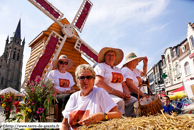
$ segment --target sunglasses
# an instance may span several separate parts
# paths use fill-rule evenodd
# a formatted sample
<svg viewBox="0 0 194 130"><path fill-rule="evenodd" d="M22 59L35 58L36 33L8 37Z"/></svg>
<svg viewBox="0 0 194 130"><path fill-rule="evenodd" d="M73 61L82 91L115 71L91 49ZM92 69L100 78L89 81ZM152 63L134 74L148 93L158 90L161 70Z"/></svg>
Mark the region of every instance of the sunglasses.
<svg viewBox="0 0 194 130"><path fill-rule="evenodd" d="M79 76L78 79L81 80L85 80L86 77L88 80L89 80L95 77L93 76Z"/></svg>
<svg viewBox="0 0 194 130"><path fill-rule="evenodd" d="M68 65L68 62L59 61L60 64L63 64Z"/></svg>

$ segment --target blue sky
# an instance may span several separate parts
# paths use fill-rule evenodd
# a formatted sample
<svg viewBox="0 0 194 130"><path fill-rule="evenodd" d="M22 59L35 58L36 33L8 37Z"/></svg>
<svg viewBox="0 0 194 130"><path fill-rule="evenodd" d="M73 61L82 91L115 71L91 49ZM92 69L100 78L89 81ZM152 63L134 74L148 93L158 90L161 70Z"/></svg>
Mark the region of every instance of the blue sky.
<svg viewBox="0 0 194 130"><path fill-rule="evenodd" d="M180 43L186 38L187 32L187 25L189 22L194 23L194 12L193 8L194 2L193 0L118 0L91 0L93 4L94 4L84 28L81 34L79 33L80 37L88 44L94 48L98 53L101 48L108 46L122 49L125 55L130 52L135 52L139 56L148 56L148 69L160 60L160 56L164 54L164 50L168 47L172 47ZM25 36L26 41L23 64L22 79L24 78L25 66L30 55L30 49L28 45L38 34L50 26L54 22L45 15L29 2L26 0L0 0L0 42L2 47L0 49L0 55L3 54L4 47L7 36L11 36L15 30L19 20L21 17L21 32L22 40ZM50 2L61 11L70 23L72 21L82 1L83 0L47 0ZM142 64L141 62L137 68L142 69ZM123 62L118 66L120 67L125 60L123 58Z"/></svg>

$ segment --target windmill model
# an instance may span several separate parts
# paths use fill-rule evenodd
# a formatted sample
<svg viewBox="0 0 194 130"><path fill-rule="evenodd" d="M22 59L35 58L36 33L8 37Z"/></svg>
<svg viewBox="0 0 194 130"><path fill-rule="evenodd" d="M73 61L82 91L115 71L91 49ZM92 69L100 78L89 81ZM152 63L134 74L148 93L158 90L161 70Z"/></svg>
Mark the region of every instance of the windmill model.
<svg viewBox="0 0 194 130"><path fill-rule="evenodd" d="M36 57L34 61L31 65L31 67L26 76L24 81L22 85L22 88L24 88L25 84L29 79L30 76L30 81L34 81L37 75L41 76L46 77L52 68L52 61L57 59L61 50L62 49L65 42L69 39L75 39L76 41L74 48L79 52L85 56L90 60L95 63L99 60L97 57L98 53L91 47L75 34L74 28L78 30L81 33L87 18L91 9L93 5L90 1L91 0L83 0L83 1L73 20L71 24L62 24L62 20L63 14L59 10L46 0L28 0L56 23L60 26L60 29L64 36L63 37L55 31L53 29L43 46L40 52Z"/></svg>

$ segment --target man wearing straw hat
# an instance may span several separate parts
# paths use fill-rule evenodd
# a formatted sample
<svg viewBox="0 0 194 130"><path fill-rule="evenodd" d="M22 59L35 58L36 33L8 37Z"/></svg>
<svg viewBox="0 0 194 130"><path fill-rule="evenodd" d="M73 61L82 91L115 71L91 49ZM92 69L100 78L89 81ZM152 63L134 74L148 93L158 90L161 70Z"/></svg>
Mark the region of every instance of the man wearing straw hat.
<svg viewBox="0 0 194 130"><path fill-rule="evenodd" d="M146 75L147 69L148 60L147 57L137 57L137 55L135 53L131 52L132 53L128 53L125 58L126 60L121 70L122 71L124 76L126 79L126 83L129 89L131 96L133 96L137 98L138 98L138 95L139 87L142 83L142 81L141 77ZM140 61L142 61L143 59L143 68L141 72L139 69L136 68L136 67ZM140 90L140 96L145 96L147 95L143 93L144 91L143 86Z"/></svg>
<svg viewBox="0 0 194 130"><path fill-rule="evenodd" d="M121 113L126 115L127 116L134 116L134 107L133 105L136 100L137 102L137 99L133 97L129 94L129 91L127 86L125 83L125 79L122 74L122 71L117 67L115 66L117 65L122 61L123 57L123 51L120 49L108 47L103 47L99 53L98 58L98 64L94 69L96 73L95 85L104 89L107 91L114 102L117 103L118 108L121 112Z"/></svg>

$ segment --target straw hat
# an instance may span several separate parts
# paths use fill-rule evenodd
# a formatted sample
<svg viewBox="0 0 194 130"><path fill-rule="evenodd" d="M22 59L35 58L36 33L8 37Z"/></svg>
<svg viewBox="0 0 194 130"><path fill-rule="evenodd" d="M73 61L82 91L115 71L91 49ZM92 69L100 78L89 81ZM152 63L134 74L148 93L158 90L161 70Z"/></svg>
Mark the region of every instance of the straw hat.
<svg viewBox="0 0 194 130"><path fill-rule="evenodd" d="M115 61L113 65L115 66L119 64L122 60L124 55L122 50L120 49L108 47L105 47L101 49L98 55L98 63L102 63L106 61L105 60L104 56L106 52L111 51L111 50L116 52L116 54Z"/></svg>
<svg viewBox="0 0 194 130"><path fill-rule="evenodd" d="M124 64L123 65L123 66L129 62L134 61L132 60L138 59L138 62L142 61L144 57L137 57L137 55L135 53L131 52L132 53L128 53L125 57L126 60Z"/></svg>
<svg viewBox="0 0 194 130"><path fill-rule="evenodd" d="M55 69L58 69L59 68L58 63L58 61L66 59L68 62L68 64L66 70L70 69L74 64L74 62L70 59L68 59L66 55L61 55L59 58L59 59L53 61L52 64Z"/></svg>

